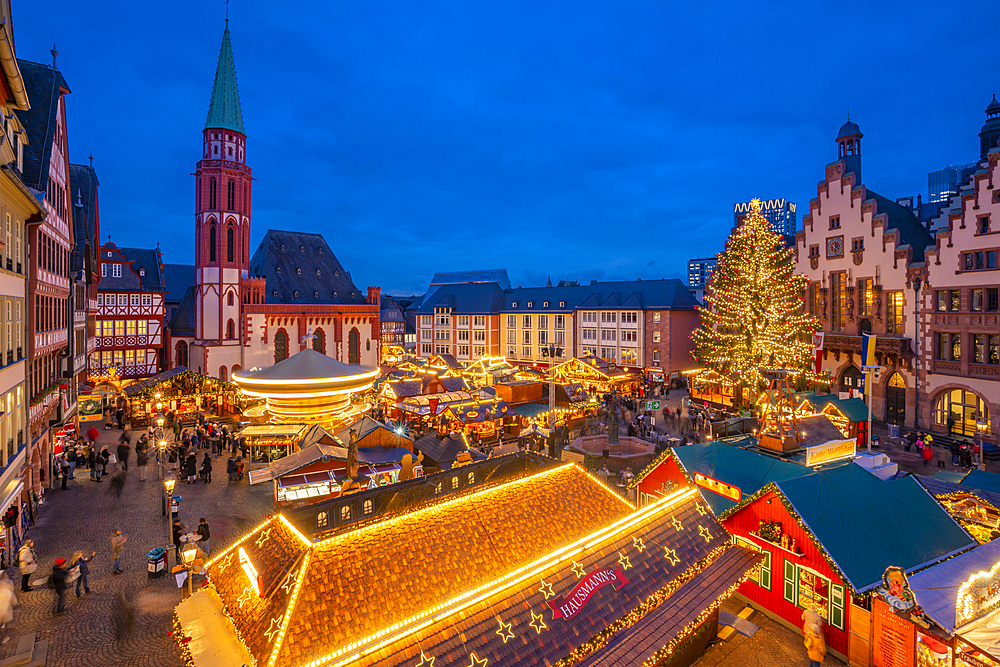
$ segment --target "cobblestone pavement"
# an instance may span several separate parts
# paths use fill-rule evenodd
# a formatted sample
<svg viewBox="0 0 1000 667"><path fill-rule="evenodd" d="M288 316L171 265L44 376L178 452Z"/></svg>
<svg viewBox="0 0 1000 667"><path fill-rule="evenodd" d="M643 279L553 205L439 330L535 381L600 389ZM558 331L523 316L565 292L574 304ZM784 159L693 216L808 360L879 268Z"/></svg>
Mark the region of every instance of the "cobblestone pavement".
<svg viewBox="0 0 1000 667"><path fill-rule="evenodd" d="M69 558L74 551L98 552L90 567L90 594L76 599L74 590L67 591L66 613L55 616L55 592L42 585L30 592L18 594L15 623L1 633L12 639L0 648L0 658L12 655L19 636L34 630L39 640L49 639L47 667L119 666L140 667L162 667L180 664L180 653L170 637L172 612L182 596L169 572L157 579L148 578L145 553L168 542L166 519L161 513L162 483L157 479L157 468L150 464L146 481L140 481L137 468L130 466L124 492L117 502L109 492L107 476L99 483L90 480L88 471L78 469L67 490L47 489L39 520L26 536L34 540L40 572L49 572L56 557ZM212 532L211 549L215 553L261 521L273 508L270 484L250 488L246 481L226 485L225 457L215 460L214 480L210 485L178 483L174 493L183 497L178 514L186 529L193 530L202 516L208 520ZM122 591L135 610L134 628L124 636L116 638L117 594ZM121 528L128 539L122 561L123 575L113 575L109 539L115 528ZM116 445L121 432L116 429L105 431L101 425L100 445Z"/></svg>
<svg viewBox="0 0 1000 667"><path fill-rule="evenodd" d="M738 633L734 634L728 641L717 641L707 649L704 655L692 667L806 667L809 663L801 635L772 620L759 611L755 611L747 620L761 627L751 638ZM723 602L722 609L737 615L746 604L734 597ZM827 667L840 667L846 664L829 654L822 664Z"/></svg>

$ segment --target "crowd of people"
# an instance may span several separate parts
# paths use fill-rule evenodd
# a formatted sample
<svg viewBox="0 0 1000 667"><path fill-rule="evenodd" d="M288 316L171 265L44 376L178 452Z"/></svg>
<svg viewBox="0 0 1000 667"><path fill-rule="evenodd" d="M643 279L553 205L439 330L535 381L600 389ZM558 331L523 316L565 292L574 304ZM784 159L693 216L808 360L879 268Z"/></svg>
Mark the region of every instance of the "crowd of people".
<svg viewBox="0 0 1000 667"><path fill-rule="evenodd" d="M947 469L948 460L956 467L971 469L980 458L980 445L976 443L970 444L962 441L954 451L946 444L936 445L932 434L920 431L909 431L902 439L902 446L906 452L915 451L920 454L924 467L929 467L931 462L936 461L938 469Z"/></svg>

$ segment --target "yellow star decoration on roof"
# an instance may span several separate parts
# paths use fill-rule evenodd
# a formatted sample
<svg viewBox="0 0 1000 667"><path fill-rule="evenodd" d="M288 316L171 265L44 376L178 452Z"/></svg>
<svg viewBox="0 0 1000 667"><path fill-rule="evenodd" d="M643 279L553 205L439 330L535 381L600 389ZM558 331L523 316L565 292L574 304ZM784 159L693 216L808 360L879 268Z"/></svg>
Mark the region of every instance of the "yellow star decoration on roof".
<svg viewBox="0 0 1000 667"><path fill-rule="evenodd" d="M498 620L500 628L496 632L497 635L500 636L504 644L506 644L508 640L513 638L514 634L511 629L512 625L513 624L509 623L505 624L499 617Z"/></svg>
<svg viewBox="0 0 1000 667"><path fill-rule="evenodd" d="M576 575L578 579L583 577L586 573L583 566L579 563L574 561L572 569Z"/></svg>
<svg viewBox="0 0 1000 667"><path fill-rule="evenodd" d="M546 600L555 595L552 589L552 585L545 582L541 579L541 587L539 590L544 596Z"/></svg>
<svg viewBox="0 0 1000 667"><path fill-rule="evenodd" d="M249 601L251 589L250 587L245 587L242 594L238 599L238 602L241 608L246 602Z"/></svg>
<svg viewBox="0 0 1000 667"><path fill-rule="evenodd" d="M623 570L627 570L631 565L628 557L623 554L619 551L619 557L618 561L621 566Z"/></svg>
<svg viewBox="0 0 1000 667"><path fill-rule="evenodd" d="M677 554L676 549L665 548L665 558L669 561L671 565L679 564L680 560Z"/></svg>
<svg viewBox="0 0 1000 667"><path fill-rule="evenodd" d="M547 628L547 625L545 624L543 615L540 614L536 615L534 611L530 609L532 620L529 624L539 634L541 634L542 630Z"/></svg>
<svg viewBox="0 0 1000 667"><path fill-rule="evenodd" d="M276 618L272 618L269 625L268 630L264 634L268 637L268 641L273 641L273 637L279 632L283 615Z"/></svg>
<svg viewBox="0 0 1000 667"><path fill-rule="evenodd" d="M429 656L425 655L423 651L421 651L421 662L415 667L433 667L436 658Z"/></svg>
<svg viewBox="0 0 1000 667"><path fill-rule="evenodd" d="M475 653L471 653L471 663L469 667L486 667L488 660L483 658L482 660L478 659Z"/></svg>
<svg viewBox="0 0 1000 667"><path fill-rule="evenodd" d="M707 512L706 508L701 504L700 503L696 503L696 509L699 513L700 515L704 516L708 513Z"/></svg>
<svg viewBox="0 0 1000 667"><path fill-rule="evenodd" d="M701 537L705 538L706 543L707 542L711 541L712 537L711 533L708 530L705 526L699 526L699 532Z"/></svg>
<svg viewBox="0 0 1000 667"><path fill-rule="evenodd" d="M285 578L281 586L287 594L291 594L295 584L298 574L297 570L288 573Z"/></svg>
<svg viewBox="0 0 1000 667"><path fill-rule="evenodd" d="M219 574L221 575L232 563L234 556L235 558L235 553L231 553L231 554L221 561L219 567Z"/></svg>
<svg viewBox="0 0 1000 667"><path fill-rule="evenodd" d="M673 516L671 518L671 522L672 524L678 532L682 530L683 530L683 526L681 521L680 521Z"/></svg>
<svg viewBox="0 0 1000 667"><path fill-rule="evenodd" d="M256 541L256 545L260 548L262 548L264 543L266 543L269 539L271 531L271 528L269 527L261 533L259 537Z"/></svg>
<svg viewBox="0 0 1000 667"><path fill-rule="evenodd" d="M640 538L633 536L633 546L641 553L645 548L644 541Z"/></svg>

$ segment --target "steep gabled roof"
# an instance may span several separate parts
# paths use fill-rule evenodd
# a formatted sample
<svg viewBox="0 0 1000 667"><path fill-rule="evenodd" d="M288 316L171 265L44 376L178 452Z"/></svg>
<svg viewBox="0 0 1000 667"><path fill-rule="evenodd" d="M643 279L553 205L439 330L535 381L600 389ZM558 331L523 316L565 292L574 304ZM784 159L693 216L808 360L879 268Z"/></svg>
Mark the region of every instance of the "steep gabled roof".
<svg viewBox="0 0 1000 667"><path fill-rule="evenodd" d="M187 289L195 284L196 277L194 265L180 264L164 264L164 285L167 293L165 299L165 303L180 303L184 296Z"/></svg>
<svg viewBox="0 0 1000 667"><path fill-rule="evenodd" d="M70 179L68 193L73 205L74 248L71 261L71 270L75 272L83 269L88 246L92 261L97 259L99 241L96 237L96 228L98 213L98 192L99 182L95 170L89 165L70 164ZM95 271L97 265L95 260L93 264Z"/></svg>
<svg viewBox="0 0 1000 667"><path fill-rule="evenodd" d="M164 281L163 274L160 268L160 253L158 248L154 249L127 248L118 247L119 252L132 262L132 271L139 276L144 269L145 275L141 276L142 289L148 291L164 291Z"/></svg>
<svg viewBox="0 0 1000 667"><path fill-rule="evenodd" d="M367 304L367 296L358 289L321 234L275 230L268 230L250 261L249 271L252 276L265 277L267 281L265 297L265 303L300 304Z"/></svg>
<svg viewBox="0 0 1000 667"><path fill-rule="evenodd" d="M245 134L235 70L228 20L223 35L209 109L204 129L214 128L229 129Z"/></svg>
<svg viewBox="0 0 1000 667"><path fill-rule="evenodd" d="M561 311L569 312L582 309L600 309L693 310L698 303L689 290L680 280L674 279L650 280L594 282L585 285L560 283L556 286L521 288L507 290L501 312L530 312L534 310Z"/></svg>
<svg viewBox="0 0 1000 667"><path fill-rule="evenodd" d="M49 66L18 58L18 64L25 82L31 106L30 110L15 110L28 135L29 142L24 148L24 159L22 173L25 184L39 191L45 191L48 187L49 165L56 125L60 89L64 89L68 92L69 88L60 71Z"/></svg>
<svg viewBox="0 0 1000 667"><path fill-rule="evenodd" d="M489 314L498 312L503 301L504 293L496 283L468 283L464 284L443 285L427 298L420 307L415 310L416 314L433 314L435 306L446 306L455 309L456 313L469 314Z"/></svg>
<svg viewBox="0 0 1000 667"><path fill-rule="evenodd" d="M170 320L168 326L172 337L186 337L195 335L195 287L193 286L187 288L179 305Z"/></svg>
<svg viewBox="0 0 1000 667"><path fill-rule="evenodd" d="M929 233L916 218L911 210L868 189L866 194L876 202L876 215L886 213L887 221L884 231L899 230L902 244L911 246L913 250L913 262L922 262L924 258L924 250L935 243Z"/></svg>

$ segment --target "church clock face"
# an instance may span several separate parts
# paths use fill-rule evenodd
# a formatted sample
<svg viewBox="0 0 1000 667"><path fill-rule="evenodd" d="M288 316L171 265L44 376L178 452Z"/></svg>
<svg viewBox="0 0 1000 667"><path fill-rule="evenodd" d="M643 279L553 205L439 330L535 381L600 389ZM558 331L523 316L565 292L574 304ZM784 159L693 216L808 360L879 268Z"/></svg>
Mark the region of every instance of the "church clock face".
<svg viewBox="0 0 1000 667"><path fill-rule="evenodd" d="M827 258L842 257L844 252L843 237L839 236L827 239Z"/></svg>

